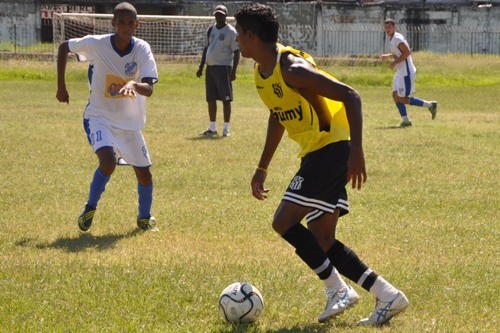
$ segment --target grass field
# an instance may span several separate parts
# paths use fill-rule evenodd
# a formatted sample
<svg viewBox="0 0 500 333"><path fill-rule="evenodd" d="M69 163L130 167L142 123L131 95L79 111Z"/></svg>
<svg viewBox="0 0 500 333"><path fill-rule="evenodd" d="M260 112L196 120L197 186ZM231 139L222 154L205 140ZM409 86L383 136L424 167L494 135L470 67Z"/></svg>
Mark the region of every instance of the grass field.
<svg viewBox="0 0 500 333"><path fill-rule="evenodd" d="M233 137L216 139L201 139L196 135L208 126L203 80L195 77L197 63L160 63L160 78L148 106L148 124L144 131L154 165L155 197L153 208L161 232L142 233L136 229L136 182L131 168L118 167L104 194L90 232L82 235L75 222L86 199L90 180L97 163L84 135L80 119L88 97L85 66L72 61L68 67L69 105L57 103L54 63L0 62L0 208L2 220L0 231L0 332L260 332L287 333L310 332L499 332L499 254L499 181L500 111L496 98L500 92L500 58L423 54L414 55L419 72L416 96L439 101L438 117L432 122L428 110L409 107L413 128L395 129L400 119L390 97L392 72L384 65L369 62L348 67L341 60L324 63L334 74L360 91L364 105L364 140L369 180L361 191L349 190L351 213L341 220L337 236L377 272L403 290L411 301L410 309L383 328L360 328L355 323L372 312L375 299L360 287L354 286L362 298L356 307L327 324L316 323L325 301L321 283L294 254L292 248L271 230L271 220L285 188L298 166L296 144L285 138L271 165L267 185L271 190L269 200L260 203L251 196L249 183L264 141L267 113L252 84L251 62L243 61L235 85L232 126ZM256 324L233 326L224 323L216 304L222 288L235 281L247 281L260 288L265 300L264 314Z"/></svg>

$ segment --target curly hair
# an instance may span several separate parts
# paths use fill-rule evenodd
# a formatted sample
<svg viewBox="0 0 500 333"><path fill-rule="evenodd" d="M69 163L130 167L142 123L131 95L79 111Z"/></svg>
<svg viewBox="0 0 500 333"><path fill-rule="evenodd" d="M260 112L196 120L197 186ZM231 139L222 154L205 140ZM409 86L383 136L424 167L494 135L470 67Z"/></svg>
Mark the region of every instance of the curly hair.
<svg viewBox="0 0 500 333"><path fill-rule="evenodd" d="M245 32L249 30L255 33L263 42L270 43L276 43L278 40L279 22L275 11L270 7L266 5L258 3L253 3L243 7L237 11L235 15L236 22L241 28Z"/></svg>

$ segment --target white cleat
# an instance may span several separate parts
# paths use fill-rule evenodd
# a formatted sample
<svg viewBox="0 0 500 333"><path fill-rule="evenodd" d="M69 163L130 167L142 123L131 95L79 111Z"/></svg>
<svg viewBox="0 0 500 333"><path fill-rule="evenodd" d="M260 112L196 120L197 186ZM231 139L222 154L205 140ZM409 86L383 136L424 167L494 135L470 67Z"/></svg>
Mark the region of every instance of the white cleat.
<svg viewBox="0 0 500 333"><path fill-rule="evenodd" d="M383 302L377 299L376 305L374 310L369 318L365 318L359 321L357 325L379 326L389 321L391 318L405 310L409 306L409 302L407 298L403 292L399 291L395 298L388 302Z"/></svg>
<svg viewBox="0 0 500 333"><path fill-rule="evenodd" d="M326 289L327 301L325 309L318 318L318 321L321 323L325 322L331 319L340 314L355 304L358 300L359 296L355 290L351 286L347 286L337 290Z"/></svg>

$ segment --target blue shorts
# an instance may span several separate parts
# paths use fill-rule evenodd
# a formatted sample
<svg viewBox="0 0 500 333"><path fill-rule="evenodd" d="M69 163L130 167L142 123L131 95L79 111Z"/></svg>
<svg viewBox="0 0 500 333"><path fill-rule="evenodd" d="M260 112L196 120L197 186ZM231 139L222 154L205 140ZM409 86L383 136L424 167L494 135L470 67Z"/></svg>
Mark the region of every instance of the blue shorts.
<svg viewBox="0 0 500 333"><path fill-rule="evenodd" d="M290 183L283 197L284 200L306 207L310 207L313 210L305 216L308 223L319 217L324 213L332 213L336 208L340 209L340 216L347 214L349 210L347 192L345 187L348 182L347 177L347 161L350 151L350 141L342 141L330 144L316 151L309 153L302 158L300 168Z"/></svg>

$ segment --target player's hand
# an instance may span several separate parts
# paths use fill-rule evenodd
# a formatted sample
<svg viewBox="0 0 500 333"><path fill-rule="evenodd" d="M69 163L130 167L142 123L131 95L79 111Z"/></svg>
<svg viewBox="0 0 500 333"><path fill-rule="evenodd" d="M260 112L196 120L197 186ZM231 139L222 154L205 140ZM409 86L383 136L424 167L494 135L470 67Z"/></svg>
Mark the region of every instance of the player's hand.
<svg viewBox="0 0 500 333"><path fill-rule="evenodd" d="M67 90L58 90L56 94L56 97L59 102L65 103L69 104L69 92L68 94Z"/></svg>
<svg viewBox="0 0 500 333"><path fill-rule="evenodd" d="M367 176L364 155L362 147L351 147L350 154L348 160L348 167L347 180L352 183L352 189L356 188L360 191L362 184L366 182Z"/></svg>
<svg viewBox="0 0 500 333"><path fill-rule="evenodd" d="M135 88L135 82L133 81L129 81L120 89L119 93L125 96L136 98L137 96L137 94Z"/></svg>
<svg viewBox="0 0 500 333"><path fill-rule="evenodd" d="M204 71L200 68L196 73L196 75L198 78L202 76L203 72Z"/></svg>
<svg viewBox="0 0 500 333"><path fill-rule="evenodd" d="M259 170L256 170L252 179L251 182L252 195L257 199L260 200L264 200L268 198L266 197L268 196L264 195L270 191L264 187L264 183L267 176L268 175L264 172Z"/></svg>

